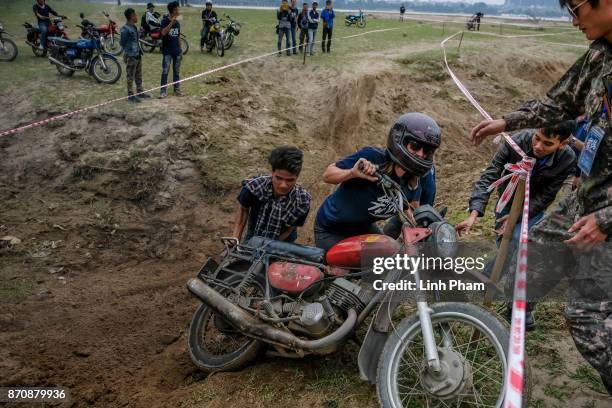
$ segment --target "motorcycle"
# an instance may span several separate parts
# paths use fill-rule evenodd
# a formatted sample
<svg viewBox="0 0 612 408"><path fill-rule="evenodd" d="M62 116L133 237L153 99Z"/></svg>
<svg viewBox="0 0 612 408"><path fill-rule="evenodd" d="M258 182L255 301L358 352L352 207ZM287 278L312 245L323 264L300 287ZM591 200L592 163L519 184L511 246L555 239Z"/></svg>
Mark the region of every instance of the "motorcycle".
<svg viewBox="0 0 612 408"><path fill-rule="evenodd" d="M209 21L211 21L211 25L208 32L208 36L205 40L206 51L210 53L215 49L219 57L224 57L225 47L223 35L223 30L221 29L219 20L214 18Z"/></svg>
<svg viewBox="0 0 612 408"><path fill-rule="evenodd" d="M240 23L233 21L231 17L226 14L223 15L230 21L228 25L222 29L222 34L221 34L223 41L224 45L224 49L227 50L231 47L234 41L235 37L239 35L241 27Z"/></svg>
<svg viewBox="0 0 612 408"><path fill-rule="evenodd" d="M38 27L33 25L26 21L23 25L27 31L26 44L31 46L33 53L38 57L44 57L47 53L47 49L40 48L40 31ZM48 27L47 40L47 48L48 48L53 37L59 37L68 40L68 36L65 31L65 27L63 20L68 18L65 16L58 16L51 19Z"/></svg>
<svg viewBox="0 0 612 408"><path fill-rule="evenodd" d="M142 51L152 53L158 47L161 51L162 44L162 40L161 29L156 29L146 32L142 26L140 32L139 45ZM189 45L184 34L181 33L179 38L180 44L182 51L182 55L186 55L189 50Z"/></svg>
<svg viewBox="0 0 612 408"><path fill-rule="evenodd" d="M66 76L70 77L78 70L86 71L96 79L99 83L112 84L116 83L121 77L122 69L120 64L116 57L108 53L103 50L101 37L99 33L91 27L79 26L77 27L87 31L87 38L85 38L73 41L55 37L52 40L48 57L51 64L55 65L60 74Z"/></svg>
<svg viewBox="0 0 612 408"><path fill-rule="evenodd" d="M0 25L0 61L4 62L8 62L12 61L17 57L18 53L18 49L14 41L8 38L5 38L5 35L11 35L5 32L2 22Z"/></svg>
<svg viewBox="0 0 612 408"><path fill-rule="evenodd" d="M361 263L366 256L394 256L402 251L415 256L415 247L427 241L442 257L456 252L457 233L431 205L421 206L409 218L404 211L406 199L400 186L388 176L377 172L378 184L403 224L401 236L396 240L387 236L370 234L348 238L338 243L326 253L322 249L256 237L242 244L235 238L222 238L225 250L219 263L209 258L196 277L188 280L187 289L202 302L195 313L189 327L188 348L192 361L202 370L208 372L238 370L266 351L271 356L298 357L332 354L346 341L355 337L356 330L372 317L359 351L358 362L361 378L376 386L381 407L454 406L482 406L501 407L505 392L504 386L508 371L507 365L509 329L494 313L472 303L439 303L440 293L434 290L436 304L428 305L426 290L418 289L414 292L374 291L366 278L373 271ZM416 296L416 310L397 324L392 317L397 316L410 296ZM383 285L401 282L401 271L391 270L383 279ZM417 270L411 275L416 285L421 281L421 271Z"/></svg>
<svg viewBox="0 0 612 408"><path fill-rule="evenodd" d="M123 48L120 43L119 36L117 29L117 23L112 20L107 12L103 11L103 13L108 20L108 24L103 24L96 27L95 24L85 18L84 13L80 12L81 26L86 27L92 27L100 34L104 50L109 53L116 56L121 54L123 52ZM87 38L88 34L87 30L82 30L81 37L83 38Z"/></svg>
<svg viewBox="0 0 612 408"><path fill-rule="evenodd" d="M364 12L361 10L359 10L359 14L355 15L347 15L345 18L345 25L347 26L356 25L360 28L364 28L366 25L366 18Z"/></svg>

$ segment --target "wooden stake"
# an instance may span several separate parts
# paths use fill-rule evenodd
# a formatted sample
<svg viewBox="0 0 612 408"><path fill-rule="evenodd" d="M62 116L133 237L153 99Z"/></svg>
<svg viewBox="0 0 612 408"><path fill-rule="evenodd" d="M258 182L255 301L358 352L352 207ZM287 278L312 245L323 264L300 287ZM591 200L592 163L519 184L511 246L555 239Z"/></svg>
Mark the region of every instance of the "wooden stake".
<svg viewBox="0 0 612 408"><path fill-rule="evenodd" d="M464 33L466 32L462 31L460 40L458 48L458 51L456 52L460 53L460 50L462 43L464 35Z"/></svg>
<svg viewBox="0 0 612 408"><path fill-rule="evenodd" d="M502 268L508 255L508 252L512 239L513 232L522 213L524 203L525 189L525 180L520 179L516 189L508 219L499 250L496 258L491 277L491 281L495 284L497 284L501 276ZM489 288L485 294L484 303L485 306L490 306L492 300L495 292L490 289Z"/></svg>

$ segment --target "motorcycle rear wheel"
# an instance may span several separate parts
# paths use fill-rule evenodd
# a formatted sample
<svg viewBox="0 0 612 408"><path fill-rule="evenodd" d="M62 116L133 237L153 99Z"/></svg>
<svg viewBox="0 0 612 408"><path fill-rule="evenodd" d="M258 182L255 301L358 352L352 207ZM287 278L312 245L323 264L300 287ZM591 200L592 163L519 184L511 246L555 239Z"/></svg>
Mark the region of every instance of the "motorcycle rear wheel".
<svg viewBox="0 0 612 408"><path fill-rule="evenodd" d="M225 50L226 50L230 49L233 44L234 40L234 35L230 33L229 33L225 35L224 42L224 46Z"/></svg>
<svg viewBox="0 0 612 408"><path fill-rule="evenodd" d="M149 37L145 37L144 39L139 39L139 43L140 47L143 52L151 53L155 51L156 46L154 45L155 41Z"/></svg>
<svg viewBox="0 0 612 408"><path fill-rule="evenodd" d="M11 39L5 38L0 40L2 42L0 54L0 61L4 62L8 62L12 61L16 58L18 53L18 49L15 43Z"/></svg>
<svg viewBox="0 0 612 408"><path fill-rule="evenodd" d="M420 406L439 407L456 406L501 407L503 403L505 378L508 374L507 361L509 338L509 330L495 315L485 309L467 303L443 303L432 306L431 320L439 350L448 350L442 348L441 328L450 332L454 344L451 349L468 368L464 368L463 374L469 377L463 387L448 395L442 396L434 395L424 387L424 379L431 382L431 377L426 376L424 349L419 318L415 315L402 321L390 335L381 354L378 368L377 381L378 398L383 408L397 408L407 406ZM525 362L525 383L524 407L529 399L529 364ZM440 379L440 389L444 390L445 386ZM481 342L490 342L483 347Z"/></svg>
<svg viewBox="0 0 612 408"><path fill-rule="evenodd" d="M186 55L188 53L189 49L189 44L185 38L181 36L180 40L180 44L182 52L182 55Z"/></svg>
<svg viewBox="0 0 612 408"><path fill-rule="evenodd" d="M234 331L230 325L218 316L205 304L201 304L196 311L190 324L188 340L188 347L191 360L201 369L206 372L223 371L233 371L243 367L256 358L265 350L266 344L258 340L250 338ZM233 279L228 285L236 285L240 284L240 279ZM263 288L258 284L256 290L263 294ZM227 295L228 289L219 291ZM227 326L220 329L223 324Z"/></svg>
<svg viewBox="0 0 612 408"><path fill-rule="evenodd" d="M115 57L108 55L100 55L94 58L92 62L91 69L91 73L94 77L99 83L109 84L113 84L117 82L121 77L122 69L120 64ZM103 58L104 64L106 65L106 69L102 66L102 62L101 58Z"/></svg>
<svg viewBox="0 0 612 408"><path fill-rule="evenodd" d="M105 51L112 55L118 56L119 55L123 52L123 48L120 43L119 39L111 36L107 36L103 41L103 47Z"/></svg>

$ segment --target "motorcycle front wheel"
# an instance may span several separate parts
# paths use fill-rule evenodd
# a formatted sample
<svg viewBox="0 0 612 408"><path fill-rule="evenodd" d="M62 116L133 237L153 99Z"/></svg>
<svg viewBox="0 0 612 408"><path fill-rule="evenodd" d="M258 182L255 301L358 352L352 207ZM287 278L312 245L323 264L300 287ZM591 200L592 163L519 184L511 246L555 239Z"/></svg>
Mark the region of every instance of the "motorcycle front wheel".
<svg viewBox="0 0 612 408"><path fill-rule="evenodd" d="M0 39L0 61L4 62L8 62L13 61L17 57L18 51L16 44L10 39Z"/></svg>
<svg viewBox="0 0 612 408"><path fill-rule="evenodd" d="M365 19L360 19L362 20L359 20L357 24L359 28L364 28L366 26L366 22Z"/></svg>
<svg viewBox="0 0 612 408"><path fill-rule="evenodd" d="M385 344L378 367L377 386L379 400L383 408L416 407L420 406L435 407L492 407L497 408L502 406L505 393L504 383L508 374L507 363L509 336L508 328L492 313L475 305L464 303L443 303L432 306L431 319L442 368L442 374L434 375L428 370L420 322L418 315L405 319L393 330ZM529 387L526 383L524 401L526 407L529 395ZM529 366L525 363L525 374Z"/></svg>
<svg viewBox="0 0 612 408"><path fill-rule="evenodd" d="M234 40L234 35L230 33L227 33L225 36L223 43L224 43L224 49L226 50L230 49L233 44Z"/></svg>
<svg viewBox="0 0 612 408"><path fill-rule="evenodd" d="M241 368L259 356L265 349L265 343L248 337L242 334L217 315L205 304L201 304L196 311L190 324L188 340L188 347L191 359L199 368L206 372L223 371L233 371ZM264 288L257 282L253 287L247 289L252 291L251 296L263 296ZM230 286L237 286L240 282L240 278L225 281ZM229 289L221 289L220 294L229 295ZM244 270L248 269L248 265L244 264Z"/></svg>
<svg viewBox="0 0 612 408"><path fill-rule="evenodd" d="M224 42L221 37L222 36L217 36L215 41L216 41L217 56L222 57L224 56L225 49Z"/></svg>
<svg viewBox="0 0 612 408"><path fill-rule="evenodd" d="M112 55L118 56L119 55L123 52L123 48L120 43L119 39L115 38L113 37L115 36L107 36L103 41L103 47L105 51Z"/></svg>
<svg viewBox="0 0 612 408"><path fill-rule="evenodd" d="M122 71L121 65L115 57L107 54L99 56L96 56L92 62L91 73L98 82L106 84L113 84L120 79ZM106 68L103 66L102 61L103 61Z"/></svg>
<svg viewBox="0 0 612 408"><path fill-rule="evenodd" d="M188 53L189 49L189 44L185 38L181 36L180 40L180 44L182 52L182 55L186 55Z"/></svg>

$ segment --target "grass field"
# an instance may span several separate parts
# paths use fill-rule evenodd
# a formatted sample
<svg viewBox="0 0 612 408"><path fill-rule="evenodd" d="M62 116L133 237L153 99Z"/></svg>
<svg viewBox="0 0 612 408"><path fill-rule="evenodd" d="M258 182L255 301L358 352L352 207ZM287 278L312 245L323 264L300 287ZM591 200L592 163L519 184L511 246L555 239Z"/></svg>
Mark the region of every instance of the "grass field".
<svg viewBox="0 0 612 408"><path fill-rule="evenodd" d="M125 95L125 71L120 81L113 85L101 85L83 72L78 72L71 78L65 78L59 75L55 67L44 58L36 58L25 42L25 30L22 26L24 21L34 22L30 0L5 0L1 17L7 32L13 35L19 47L19 55L16 60L0 67L0 88L14 98L27 97L34 111L58 112ZM362 52L400 48L406 44L439 42L445 37L464 28L462 23L420 23L412 21L402 23L378 16L372 16L368 19L366 28L346 27L343 23L344 14L339 13L334 31L333 53L324 55L318 54L306 60L305 70L317 65L340 65L350 70L350 63L359 59ZM242 30L232 47L222 59L213 54L203 54L199 52L200 8L190 7L182 9L183 18L181 26L190 44L190 50L183 60L181 74L182 78L249 57L271 52L276 50L275 15L273 10L216 9L221 17L226 12L242 24ZM73 0L58 0L50 3L59 13L67 15L66 27L70 38L77 38L81 31L76 26L80 21L79 12L83 11L88 19L101 24L106 20L101 11L105 9L120 26L124 23L123 11L127 6L119 7L115 5L90 3ZM143 69L145 88L151 88L159 85L161 69L161 56L158 50L154 53L145 55ZM218 82L205 77L184 83L183 89L186 94L201 94L218 87ZM473 42L489 41L489 36L466 35L465 52L474 48ZM531 33L535 30L517 27L503 27L503 35ZM565 34L554 41L583 43L582 37L572 34ZM344 37L379 29L395 29L389 31L348 38ZM216 75L236 78L240 76L236 70L228 70ZM496 33L500 31L496 26L483 26L482 31ZM296 64L302 64L302 56L292 56ZM139 16L144 10L144 6L136 6ZM163 12L166 8L159 3L158 11ZM441 57L441 52L427 57ZM550 38L542 37L541 42Z"/></svg>

